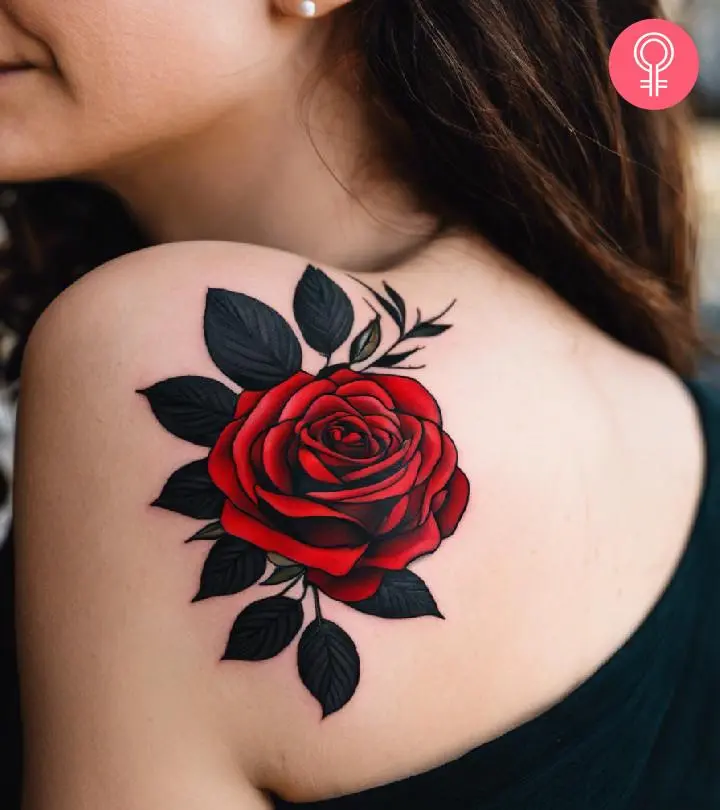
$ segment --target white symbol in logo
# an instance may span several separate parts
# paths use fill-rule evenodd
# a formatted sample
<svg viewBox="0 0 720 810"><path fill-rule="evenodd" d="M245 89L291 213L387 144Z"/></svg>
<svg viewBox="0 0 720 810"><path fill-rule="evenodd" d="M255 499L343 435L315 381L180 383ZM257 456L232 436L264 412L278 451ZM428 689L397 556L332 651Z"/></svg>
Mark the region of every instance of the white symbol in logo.
<svg viewBox="0 0 720 810"><path fill-rule="evenodd" d="M675 56L675 48L670 38L660 32L651 32L640 37L635 44L634 53L635 62L641 69L649 74L649 78L641 81L641 88L649 90L650 97L659 96L661 90L668 88L668 81L660 79L660 74L668 68L673 63ZM658 45L662 48L663 54L659 60L649 61L645 54L646 48L652 44Z"/></svg>

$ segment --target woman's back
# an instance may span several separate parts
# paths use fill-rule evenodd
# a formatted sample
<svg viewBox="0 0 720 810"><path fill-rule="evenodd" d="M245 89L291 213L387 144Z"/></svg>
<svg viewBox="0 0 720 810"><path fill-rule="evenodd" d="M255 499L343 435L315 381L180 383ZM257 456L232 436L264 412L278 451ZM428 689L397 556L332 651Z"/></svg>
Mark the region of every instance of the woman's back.
<svg viewBox="0 0 720 810"><path fill-rule="evenodd" d="M716 808L720 794L716 763L720 762L720 702L716 699L720 672L720 602L717 586L720 558L717 525L719 484L720 397L702 385L689 385L702 416L708 451L708 467L703 496L688 546L670 583L641 625L615 654L568 696L529 721L445 765L387 785L334 800L301 805L309 810L380 810L397 807L430 808L442 806L479 809L523 810L528 807L576 810L648 808ZM278 808L300 807L280 802Z"/></svg>
<svg viewBox="0 0 720 810"><path fill-rule="evenodd" d="M448 761L537 715L587 679L640 625L673 576L693 527L703 487L703 445L696 408L686 388L668 371L609 340L551 295L473 240L444 240L391 274L323 275L339 284L353 304L355 327L342 351L356 358L394 343L399 326L366 285L393 302L384 280L425 323L458 301L440 322L451 330L423 328L405 347L423 352L395 363L424 369L381 368L364 372L418 380L408 399L385 383L402 418L435 419L447 438L424 482L445 475L425 501L418 482L435 446L426 430L392 483L410 497L402 518L387 514L401 540L386 554L373 545L360 556L385 573L409 570L426 584L413 609L363 604L368 577L334 569L287 594L303 601L305 625L315 620L314 582L323 618L349 634L358 659L346 642L309 665L307 636L274 653L295 619L286 615L272 643L255 622L225 655L267 661L222 660L236 617L251 603L293 587L292 577L222 598L201 598L239 589L237 566L208 572L200 600L191 604L213 540L182 543L204 525L177 514L193 493L149 507L174 469L209 453L173 437L148 389L165 379L196 374L234 387L209 358L214 341L202 321L210 289L241 293L272 307L302 338L302 369L312 377L340 380L325 370L293 296L307 263L296 256L229 244L186 244L134 254L91 276L51 309L37 330L27 362L21 430L21 475L19 485L21 628L23 634L30 772L28 808L123 807L263 807L265 790L297 803L347 794L409 776ZM320 521L306 530L307 506L281 499L283 470L303 463L286 438L294 413L286 398L275 410L252 394L256 429L246 444L212 451L209 473L234 508L250 542L306 566L309 545L320 569L337 564L337 539L326 537ZM388 481L378 472L367 488L346 494L343 505L365 503ZM440 528L435 537L413 534L431 514ZM572 798L567 807L601 807L589 794ZM303 548L273 545L279 536L302 538ZM294 364L292 344L282 344L281 363ZM298 387L307 410L320 394ZM709 525L694 555L708 555ZM573 752L580 775L588 762L579 748ZM557 786L553 807L562 806L566 782ZM270 556L285 577L289 561ZM260 499L238 510L241 496ZM491 745L484 768L495 767ZM392 619L393 611L419 618ZM229 332L224 344L238 351ZM523 773L510 779L519 790Z"/></svg>

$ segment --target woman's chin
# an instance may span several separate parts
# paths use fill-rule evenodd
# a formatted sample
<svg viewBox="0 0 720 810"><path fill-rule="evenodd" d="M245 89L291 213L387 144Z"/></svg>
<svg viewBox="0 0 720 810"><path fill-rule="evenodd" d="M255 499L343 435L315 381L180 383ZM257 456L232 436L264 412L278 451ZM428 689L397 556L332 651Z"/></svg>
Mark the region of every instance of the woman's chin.
<svg viewBox="0 0 720 810"><path fill-rule="evenodd" d="M82 176L92 171L95 161L88 158L87 150L76 135L74 144L70 138L60 136L57 128L51 128L46 135L38 137L36 133L24 132L12 126L6 126L1 112L0 115L0 184L16 184Z"/></svg>

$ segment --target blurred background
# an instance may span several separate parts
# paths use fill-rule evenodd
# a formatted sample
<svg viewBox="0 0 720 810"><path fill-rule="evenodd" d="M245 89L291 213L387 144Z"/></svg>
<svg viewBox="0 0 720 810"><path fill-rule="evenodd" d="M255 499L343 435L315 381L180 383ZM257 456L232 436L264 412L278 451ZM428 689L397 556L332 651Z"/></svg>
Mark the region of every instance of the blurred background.
<svg viewBox="0 0 720 810"><path fill-rule="evenodd" d="M720 310L720 33L720 0L673 0L671 11L682 24L689 29L699 49L701 58L701 74L694 96L693 103L699 117L695 136L696 178L701 196L702 230L702 289L707 317L720 327L716 312Z"/></svg>

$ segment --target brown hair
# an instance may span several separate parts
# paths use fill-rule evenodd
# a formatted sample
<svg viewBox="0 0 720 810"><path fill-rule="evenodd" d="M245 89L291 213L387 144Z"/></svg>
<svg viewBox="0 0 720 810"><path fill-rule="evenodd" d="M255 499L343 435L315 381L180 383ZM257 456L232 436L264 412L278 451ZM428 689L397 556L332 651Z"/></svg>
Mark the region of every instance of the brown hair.
<svg viewBox="0 0 720 810"><path fill-rule="evenodd" d="M354 56L371 120L386 144L386 160L446 224L473 228L549 286L612 337L684 374L692 372L698 343L695 310L695 235L689 204L684 111L644 112L622 102L610 83L607 62L611 43L624 28L641 19L662 15L658 0L355 0L337 13L338 36L333 40ZM0 283L1 319L13 318L23 334L56 292L90 267L142 245L141 236L120 204L102 191L69 183L50 183L17 188L18 202L8 211L13 242L4 263L11 270Z"/></svg>

